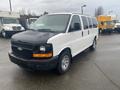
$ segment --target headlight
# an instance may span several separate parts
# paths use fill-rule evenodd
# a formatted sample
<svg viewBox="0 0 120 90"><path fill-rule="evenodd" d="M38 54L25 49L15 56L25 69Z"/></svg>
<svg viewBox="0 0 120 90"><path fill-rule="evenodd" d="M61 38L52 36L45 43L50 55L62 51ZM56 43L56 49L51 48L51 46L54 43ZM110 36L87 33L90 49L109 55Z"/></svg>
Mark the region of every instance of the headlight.
<svg viewBox="0 0 120 90"><path fill-rule="evenodd" d="M45 52L46 51L46 47L44 46L40 46L40 51Z"/></svg>
<svg viewBox="0 0 120 90"><path fill-rule="evenodd" d="M39 51L42 52L49 52L53 51L53 49L52 44L44 44L39 46Z"/></svg>
<svg viewBox="0 0 120 90"><path fill-rule="evenodd" d="M51 58L53 55L53 49L52 44L44 44L39 46L38 46L34 52L33 55L34 58Z"/></svg>
<svg viewBox="0 0 120 90"><path fill-rule="evenodd" d="M25 30L24 27L21 27L21 30Z"/></svg>

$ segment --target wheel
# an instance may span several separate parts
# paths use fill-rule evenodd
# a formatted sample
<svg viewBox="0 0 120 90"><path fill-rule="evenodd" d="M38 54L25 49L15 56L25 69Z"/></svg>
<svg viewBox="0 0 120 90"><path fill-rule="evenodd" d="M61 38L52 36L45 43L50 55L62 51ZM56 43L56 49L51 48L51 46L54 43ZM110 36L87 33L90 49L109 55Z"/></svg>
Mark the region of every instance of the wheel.
<svg viewBox="0 0 120 90"><path fill-rule="evenodd" d="M65 50L67 51L63 51L59 57L59 62L57 68L58 75L59 74L63 74L69 70L71 63L71 58L72 60L71 54L69 50Z"/></svg>
<svg viewBox="0 0 120 90"><path fill-rule="evenodd" d="M7 38L8 37L7 33L3 30L2 29L1 34L3 38Z"/></svg>
<svg viewBox="0 0 120 90"><path fill-rule="evenodd" d="M96 49L96 45L97 43L96 38L95 38L91 47L90 48L91 50L95 50Z"/></svg>

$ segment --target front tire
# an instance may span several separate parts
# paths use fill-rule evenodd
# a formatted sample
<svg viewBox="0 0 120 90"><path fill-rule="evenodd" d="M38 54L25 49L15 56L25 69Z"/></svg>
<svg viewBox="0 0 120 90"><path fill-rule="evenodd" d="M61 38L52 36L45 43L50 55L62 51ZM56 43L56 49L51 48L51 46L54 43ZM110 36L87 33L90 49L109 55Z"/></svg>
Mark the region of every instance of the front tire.
<svg viewBox="0 0 120 90"><path fill-rule="evenodd" d="M8 37L6 32L3 30L2 29L1 34L3 38L7 38Z"/></svg>
<svg viewBox="0 0 120 90"><path fill-rule="evenodd" d="M71 65L71 58L72 60L71 54L69 50L65 50L67 51L63 51L59 57L59 62L57 68L58 75L59 74L63 74L68 71Z"/></svg>

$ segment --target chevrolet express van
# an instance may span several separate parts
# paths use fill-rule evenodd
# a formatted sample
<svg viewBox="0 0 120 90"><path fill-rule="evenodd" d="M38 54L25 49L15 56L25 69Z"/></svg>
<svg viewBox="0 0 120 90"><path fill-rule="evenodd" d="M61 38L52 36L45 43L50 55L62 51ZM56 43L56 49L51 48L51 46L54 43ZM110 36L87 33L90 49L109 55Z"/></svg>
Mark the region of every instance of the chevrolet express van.
<svg viewBox="0 0 120 90"><path fill-rule="evenodd" d="M96 47L97 40L98 38L98 34L97 21L95 17L88 16L79 14L67 13L62 13L60 14L51 14L43 16L40 17L37 21L30 25L29 30L26 31L18 34L14 35L11 40L11 50L9 53L10 60L14 63L18 65L23 68L39 70L58 69L56 70L61 74L62 74L69 70L69 69L71 65L72 57L76 56L78 54L88 48L90 48L94 50Z"/></svg>

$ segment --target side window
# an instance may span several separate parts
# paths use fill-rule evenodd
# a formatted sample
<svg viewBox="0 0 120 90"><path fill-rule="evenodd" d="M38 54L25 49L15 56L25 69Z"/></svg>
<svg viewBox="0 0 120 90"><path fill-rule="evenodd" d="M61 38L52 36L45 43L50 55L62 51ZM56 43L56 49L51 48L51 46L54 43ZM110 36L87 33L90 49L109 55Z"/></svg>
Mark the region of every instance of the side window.
<svg viewBox="0 0 120 90"><path fill-rule="evenodd" d="M78 15L74 15L72 18L71 24L70 25L69 32L72 32L81 30L81 26L80 19Z"/></svg>
<svg viewBox="0 0 120 90"><path fill-rule="evenodd" d="M93 23L93 28L97 28L97 24L98 24L95 18L92 19Z"/></svg>
<svg viewBox="0 0 120 90"><path fill-rule="evenodd" d="M88 18L89 24L89 28L92 28L93 26L92 19L90 18Z"/></svg>
<svg viewBox="0 0 120 90"><path fill-rule="evenodd" d="M83 23L84 29L88 29L89 28L87 18L85 16L81 16Z"/></svg>

